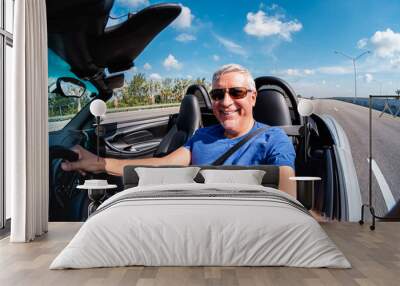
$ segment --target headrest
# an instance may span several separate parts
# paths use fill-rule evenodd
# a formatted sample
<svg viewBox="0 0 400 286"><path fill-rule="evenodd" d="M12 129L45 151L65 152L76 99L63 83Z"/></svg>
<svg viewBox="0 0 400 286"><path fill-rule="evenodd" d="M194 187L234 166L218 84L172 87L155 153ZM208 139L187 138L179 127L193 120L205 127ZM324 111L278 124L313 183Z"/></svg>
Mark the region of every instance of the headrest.
<svg viewBox="0 0 400 286"><path fill-rule="evenodd" d="M211 110L212 108L212 104L207 90L203 85L199 84L194 84L189 86L186 92L186 94L192 94L196 96L198 100L201 109L202 108L203 108L207 110Z"/></svg>
<svg viewBox="0 0 400 286"><path fill-rule="evenodd" d="M188 134L193 134L196 129L201 125L201 116L199 104L197 98L193 94L189 94L184 96L181 102L179 113L177 120L177 126L178 130L186 131Z"/></svg>
<svg viewBox="0 0 400 286"><path fill-rule="evenodd" d="M205 165L200 166L196 166L201 168L201 170L209 169L230 170L262 170L266 172L262 180L262 185L267 187L278 188L279 184L279 166L266 165L246 166L231 165L215 166ZM183 168L186 166L152 166L134 165L129 166L125 166L123 173L123 179L124 189L135 187L138 185L139 178L134 168L140 167L163 168L175 168L179 167ZM199 171L198 175L193 179L199 183L204 183L204 179Z"/></svg>
<svg viewBox="0 0 400 286"><path fill-rule="evenodd" d="M273 85L264 85L259 88L253 113L254 119L259 122L272 126L292 125L291 117L288 105L285 99L285 92L280 87Z"/></svg>

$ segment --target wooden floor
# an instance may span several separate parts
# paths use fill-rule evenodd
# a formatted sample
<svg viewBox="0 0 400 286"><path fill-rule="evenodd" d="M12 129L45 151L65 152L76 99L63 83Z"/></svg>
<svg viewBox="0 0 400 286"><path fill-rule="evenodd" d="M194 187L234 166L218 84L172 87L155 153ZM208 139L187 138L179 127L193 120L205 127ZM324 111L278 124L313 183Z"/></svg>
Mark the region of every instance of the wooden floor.
<svg viewBox="0 0 400 286"><path fill-rule="evenodd" d="M281 267L132 267L77 270L48 270L49 264L68 242L80 227L80 223L51 223L48 234L39 239L27 244L10 244L7 238L0 241L0 286L35 285L71 286L80 285L165 285L169 286L190 285L309 285L400 285L400 222L378 222L376 230L371 232L367 225L361 226L355 223L323 223L322 226L352 264L353 268L348 270L330 269L312 269Z"/></svg>

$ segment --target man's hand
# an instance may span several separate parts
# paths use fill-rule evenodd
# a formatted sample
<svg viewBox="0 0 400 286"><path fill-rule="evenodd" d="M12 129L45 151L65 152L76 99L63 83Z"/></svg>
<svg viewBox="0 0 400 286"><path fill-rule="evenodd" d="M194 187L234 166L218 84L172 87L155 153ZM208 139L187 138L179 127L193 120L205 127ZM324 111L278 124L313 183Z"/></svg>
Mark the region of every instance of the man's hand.
<svg viewBox="0 0 400 286"><path fill-rule="evenodd" d="M187 166L190 164L191 154L189 150L184 147L181 147L168 155L160 158L129 159L124 159L104 158L100 157L97 161L97 156L78 145L77 145L70 149L79 155L79 160L75 162L69 162L67 161L62 163L61 168L65 171L79 171L83 176L88 172L97 173L106 172L111 175L118 176L122 176L124 167L128 165L153 165L157 166L166 165L178 165Z"/></svg>
<svg viewBox="0 0 400 286"><path fill-rule="evenodd" d="M316 220L319 222L329 222L329 218L325 217L321 212L315 209L310 209L309 211L310 213L314 218Z"/></svg>
<svg viewBox="0 0 400 286"><path fill-rule="evenodd" d="M294 177L295 173L292 167L288 166L280 166L279 169L279 189L287 193L295 198L297 198L296 186L296 182L294 181L289 180L289 177Z"/></svg>
<svg viewBox="0 0 400 286"><path fill-rule="evenodd" d="M72 162L66 161L61 164L61 168L65 171L79 171L82 175L86 175L86 172L98 173L105 172L105 162L104 158L98 157L94 154L81 147L79 144L70 149L77 153L79 157L78 161Z"/></svg>

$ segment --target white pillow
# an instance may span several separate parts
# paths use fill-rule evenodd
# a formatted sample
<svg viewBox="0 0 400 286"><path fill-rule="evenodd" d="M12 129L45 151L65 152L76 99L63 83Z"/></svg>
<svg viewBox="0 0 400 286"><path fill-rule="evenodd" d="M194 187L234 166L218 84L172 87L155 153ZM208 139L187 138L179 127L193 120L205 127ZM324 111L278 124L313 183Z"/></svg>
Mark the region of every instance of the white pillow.
<svg viewBox="0 0 400 286"><path fill-rule="evenodd" d="M266 172L262 170L223 170L208 169L199 171L204 178L206 183L227 183L244 184L257 185L261 185L263 177Z"/></svg>
<svg viewBox="0 0 400 286"><path fill-rule="evenodd" d="M138 175L139 179L138 186L158 185L173 184L195 183L194 179L200 169L199 167L184 167L178 168L170 167L160 168L142 167L138 167L134 169Z"/></svg>

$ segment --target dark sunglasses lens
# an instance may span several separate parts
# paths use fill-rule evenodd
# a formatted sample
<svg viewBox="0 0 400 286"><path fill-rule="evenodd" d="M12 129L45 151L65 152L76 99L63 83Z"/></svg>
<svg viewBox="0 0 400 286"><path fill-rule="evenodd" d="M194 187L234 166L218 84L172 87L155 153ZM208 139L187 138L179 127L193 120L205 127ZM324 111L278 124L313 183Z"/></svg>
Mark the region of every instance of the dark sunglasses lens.
<svg viewBox="0 0 400 286"><path fill-rule="evenodd" d="M212 99L215 100L219 100L223 99L225 94L225 90L223 89L215 89L210 92L210 94Z"/></svg>
<svg viewBox="0 0 400 286"><path fill-rule="evenodd" d="M232 98L242 98L246 96L247 94L247 90L246 88L242 88L234 87L229 89L229 93Z"/></svg>

